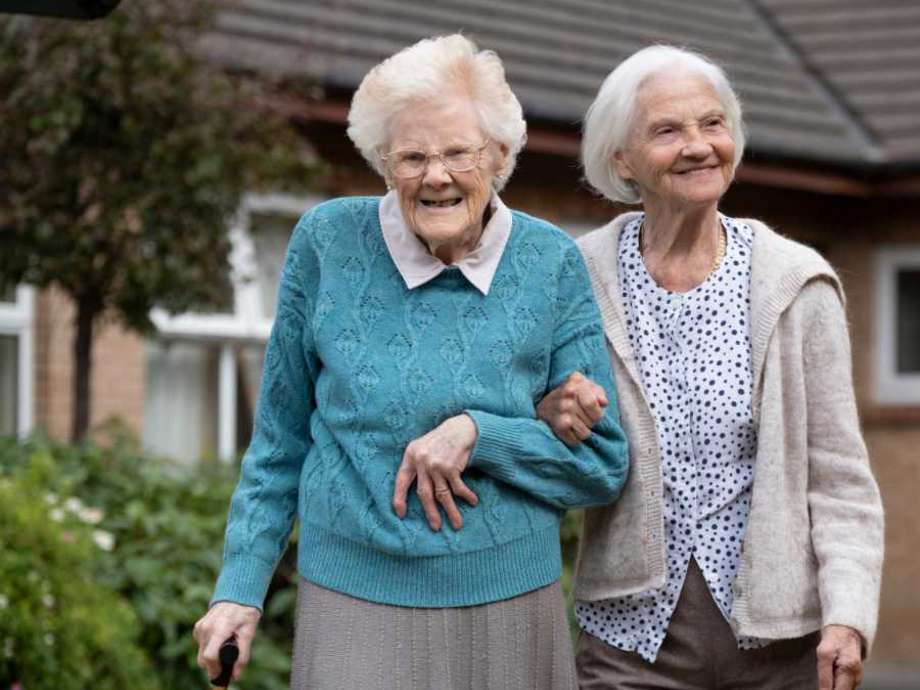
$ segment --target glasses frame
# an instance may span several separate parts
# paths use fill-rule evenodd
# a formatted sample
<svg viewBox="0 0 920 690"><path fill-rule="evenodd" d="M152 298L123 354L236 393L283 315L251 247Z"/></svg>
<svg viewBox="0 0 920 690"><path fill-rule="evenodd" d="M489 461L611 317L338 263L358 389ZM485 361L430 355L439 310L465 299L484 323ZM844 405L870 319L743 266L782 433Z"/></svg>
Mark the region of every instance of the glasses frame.
<svg viewBox="0 0 920 690"><path fill-rule="evenodd" d="M487 138L481 145L470 148L474 154L473 164L469 167L461 169L455 169L445 160L443 151L437 151L429 153L416 149L399 149L393 150L381 155L380 158L387 166L393 175L401 179L413 179L423 175L426 172L432 158L437 158L446 171L458 173L468 172L476 168L480 163L483 150L491 143L491 139ZM399 175L391 163L391 158L395 153L415 151L425 154L426 157L424 163L420 168L418 172L410 175Z"/></svg>

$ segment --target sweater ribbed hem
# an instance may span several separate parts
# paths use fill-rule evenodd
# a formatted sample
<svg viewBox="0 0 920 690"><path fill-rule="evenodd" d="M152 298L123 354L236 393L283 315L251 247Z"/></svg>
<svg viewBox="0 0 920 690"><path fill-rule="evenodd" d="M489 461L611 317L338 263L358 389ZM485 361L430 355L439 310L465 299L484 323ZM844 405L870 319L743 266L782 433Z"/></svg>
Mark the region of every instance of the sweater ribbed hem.
<svg viewBox="0 0 920 690"><path fill-rule="evenodd" d="M306 525L300 531L298 566L301 576L317 585L361 599L384 604L411 607L456 607L476 605L507 599L546 586L559 578L561 573L561 556L558 530L556 526L501 545L473 552L433 556L410 557L386 553L337 535L318 527Z"/></svg>

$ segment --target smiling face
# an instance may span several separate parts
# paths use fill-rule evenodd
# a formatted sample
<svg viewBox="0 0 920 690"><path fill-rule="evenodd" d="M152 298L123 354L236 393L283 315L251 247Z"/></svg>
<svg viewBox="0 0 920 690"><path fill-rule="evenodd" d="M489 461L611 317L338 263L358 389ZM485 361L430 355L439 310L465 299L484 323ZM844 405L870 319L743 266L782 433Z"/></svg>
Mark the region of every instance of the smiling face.
<svg viewBox="0 0 920 690"><path fill-rule="evenodd" d="M453 263L475 248L482 231L484 214L491 196L493 179L505 164L508 150L491 141L482 151L477 166L467 172L450 172L436 156L431 156L422 174L412 178L397 177L390 171L386 179L397 191L402 212L408 226L426 245L431 253L447 263ZM428 154L439 152L446 154L462 149L477 149L488 139L481 128L470 100L457 96L432 103L423 103L409 107L394 117L390 125L389 151L419 150Z"/></svg>
<svg viewBox="0 0 920 690"><path fill-rule="evenodd" d="M735 145L726 120L724 108L714 88L705 77L684 72L655 76L640 88L636 104L636 115L625 150L617 152L614 163L620 176L638 184L643 205L679 208L715 206L733 179Z"/></svg>

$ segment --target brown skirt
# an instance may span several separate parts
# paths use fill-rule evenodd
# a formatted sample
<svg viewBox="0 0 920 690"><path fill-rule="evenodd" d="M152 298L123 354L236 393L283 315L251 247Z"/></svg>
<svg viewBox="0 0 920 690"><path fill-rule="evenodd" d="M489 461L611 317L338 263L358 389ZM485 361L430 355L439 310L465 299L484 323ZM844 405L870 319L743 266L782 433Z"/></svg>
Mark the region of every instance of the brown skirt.
<svg viewBox="0 0 920 690"><path fill-rule="evenodd" d="M317 586L302 579L299 586L291 687L295 690L342 690L348 688L399 690L477 690L481 689L524 690L575 690L576 684L573 653L561 588L558 582L511 599L477 606L439 609L398 607L364 601Z"/></svg>

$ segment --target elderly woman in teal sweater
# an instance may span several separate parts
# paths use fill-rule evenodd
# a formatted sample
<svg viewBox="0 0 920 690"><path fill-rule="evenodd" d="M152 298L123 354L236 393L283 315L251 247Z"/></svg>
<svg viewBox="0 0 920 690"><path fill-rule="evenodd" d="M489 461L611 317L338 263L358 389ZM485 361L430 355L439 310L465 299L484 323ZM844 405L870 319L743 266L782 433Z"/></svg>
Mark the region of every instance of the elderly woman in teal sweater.
<svg viewBox="0 0 920 690"><path fill-rule="evenodd" d="M196 626L200 663L216 676L218 648L233 635L242 651L233 677L244 667L270 579L296 517L300 521L298 566L300 583L292 683L294 688L574 688L574 666L560 586L559 522L566 508L614 501L627 475L627 456L600 319L580 252L566 234L546 222L506 208L497 193L508 179L526 135L520 105L508 86L499 59L457 35L420 42L382 62L367 75L351 102L348 135L390 188L385 197L332 199L304 215L294 230L282 274L277 319L268 345L254 435L230 509L223 564L210 610ZM577 370L599 382L610 405L583 444L570 449L534 416L541 397Z"/></svg>

